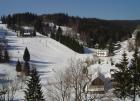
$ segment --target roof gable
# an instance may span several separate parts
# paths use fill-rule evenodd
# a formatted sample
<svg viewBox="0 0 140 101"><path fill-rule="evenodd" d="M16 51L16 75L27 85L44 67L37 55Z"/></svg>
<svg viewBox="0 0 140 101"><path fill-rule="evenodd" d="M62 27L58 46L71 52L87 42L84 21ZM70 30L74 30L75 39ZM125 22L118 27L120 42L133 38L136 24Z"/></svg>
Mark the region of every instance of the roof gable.
<svg viewBox="0 0 140 101"><path fill-rule="evenodd" d="M104 81L98 77L92 81L91 85L104 85Z"/></svg>

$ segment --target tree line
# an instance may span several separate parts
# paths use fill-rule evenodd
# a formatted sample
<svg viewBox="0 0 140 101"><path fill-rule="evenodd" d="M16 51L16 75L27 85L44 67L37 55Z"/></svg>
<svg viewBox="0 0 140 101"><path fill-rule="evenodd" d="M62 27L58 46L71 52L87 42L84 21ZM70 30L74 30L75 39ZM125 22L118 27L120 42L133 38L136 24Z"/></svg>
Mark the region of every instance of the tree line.
<svg viewBox="0 0 140 101"><path fill-rule="evenodd" d="M84 52L83 47L83 46L79 44L79 42L75 40L75 39L68 36L62 35L62 29L59 28L57 32L56 29L57 28L50 30L52 31L47 32L49 31L47 30L44 31L43 29L44 27L47 28L43 22L41 17L36 15L37 14L27 13L23 13L19 14L15 14L6 16L2 16L1 19L3 23L7 23L8 27L16 31L17 30L19 30L22 35L22 30L21 26L25 26L23 25L30 26L34 26L35 30L36 31L37 31L44 35L48 35L49 32L51 32L51 35L54 40L55 38L55 40L60 42L73 50L77 52L82 53ZM60 39L61 37L61 41Z"/></svg>
<svg viewBox="0 0 140 101"><path fill-rule="evenodd" d="M2 16L1 18L2 22L7 24L9 28L17 30L16 29L20 28L20 26L26 26L24 25L29 26L31 26L35 24L38 17L36 14L31 13L27 12L28 13L19 13L10 15L10 14L7 16Z"/></svg>
<svg viewBox="0 0 140 101"><path fill-rule="evenodd" d="M57 25L60 26L67 26L73 28L73 30L80 34L80 39L87 44L88 47L95 47L96 42L97 43L99 44L99 48L105 48L109 40L112 40L114 44L115 43L118 41L122 41L131 37L131 34L138 24L140 24L135 21L123 20L105 20L93 18L82 18L78 17L70 16L67 14L60 13L56 14L52 14L40 15L40 16L36 14L30 13L18 13L20 14L15 14L6 16L2 16L1 19L3 23L7 23L8 25L8 26L16 28L19 26L24 25L34 26L36 30L37 31L43 34L45 34L44 30L43 32L43 28L45 25L44 23L48 22L52 22ZM106 41L107 39L108 41Z"/></svg>
<svg viewBox="0 0 140 101"><path fill-rule="evenodd" d="M84 41L87 45L89 47L94 47L97 42L99 44L99 48L106 48L106 46L109 40L112 40L114 44L115 43L118 41L122 41L127 39L132 36L131 35L131 34L136 27L138 23L135 22L137 21L121 20L105 20L93 18L83 18L71 16L67 15L69 14L58 13L56 14L50 14L42 15L43 21L46 22L50 21L60 26L68 26L72 28L77 32L80 33L80 37L82 41Z"/></svg>
<svg viewBox="0 0 140 101"><path fill-rule="evenodd" d="M78 40L76 40L73 38L69 36L61 34L63 33L63 29L62 31L61 27L58 27L58 29L54 29L56 30L52 31L51 36L51 38L55 39L55 40L60 42L61 43L65 45L71 49L79 53L84 53L84 49L83 45L78 42Z"/></svg>

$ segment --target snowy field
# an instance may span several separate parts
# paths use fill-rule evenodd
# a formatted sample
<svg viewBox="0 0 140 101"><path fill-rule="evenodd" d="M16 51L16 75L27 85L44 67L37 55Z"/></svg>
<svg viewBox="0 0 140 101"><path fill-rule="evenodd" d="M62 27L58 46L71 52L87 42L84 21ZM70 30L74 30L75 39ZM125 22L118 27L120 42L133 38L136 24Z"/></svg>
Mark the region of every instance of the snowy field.
<svg viewBox="0 0 140 101"><path fill-rule="evenodd" d="M0 74L7 74L13 79L17 77L17 74L15 70L16 61L19 59L22 63L23 59L23 57L24 49L27 47L30 53L31 57L31 59L30 64L34 65L37 69L38 70L41 77L41 82L44 87L47 83L47 81L53 81L54 79L54 74L55 76L58 70L63 71L69 62L70 59L84 59L89 58L87 57L93 58L93 55L92 50L94 53L94 49L85 49L89 52L86 54L79 54L70 49L56 41L52 39L39 34L38 32L36 37L17 37L15 32L13 32L7 29L6 26L1 24L0 27L0 36L5 36L8 41L8 49L10 57L10 64L0 64ZM115 63L119 62L121 58L123 52L126 51L128 55L128 58L131 59L132 55L132 51L130 54L127 50L127 41L125 41L121 43L122 48L116 51L115 52L116 55L112 57L102 57L100 58L103 62L100 63L102 64L97 64L97 63L89 67L90 73L93 74L93 73L98 71L98 70L106 77L110 77L110 69L115 67L111 65L110 60L110 58L112 58L114 62ZM22 91L18 91L15 95L15 99L16 101L20 101L24 98L24 94ZM7 31L7 34L2 34L3 29ZM118 101L118 98L117 100L114 101ZM45 92L45 87L44 90Z"/></svg>
<svg viewBox="0 0 140 101"><path fill-rule="evenodd" d="M53 81L54 77L55 74L56 76L57 71L63 71L68 63L69 63L69 60L72 59L83 58L83 59L88 57L89 56L90 56L91 58L92 54L87 54L89 55L84 54L79 54L70 49L56 41L52 39L39 34L38 32L36 37L17 37L17 34L7 29L5 25L0 25L1 30L0 35L1 36L5 36L8 41L8 49L10 57L10 64L0 64L0 73L3 74L7 74L9 75L11 79L15 79L17 74L15 70L15 66L18 59L22 62L23 62L23 57L24 49L27 47L30 53L31 57L30 64L36 67L41 77L41 82L44 87L47 83L47 81ZM15 97L17 99L23 99L24 96L22 91L20 94L18 91ZM2 32L3 30L7 30L7 34L3 34Z"/></svg>

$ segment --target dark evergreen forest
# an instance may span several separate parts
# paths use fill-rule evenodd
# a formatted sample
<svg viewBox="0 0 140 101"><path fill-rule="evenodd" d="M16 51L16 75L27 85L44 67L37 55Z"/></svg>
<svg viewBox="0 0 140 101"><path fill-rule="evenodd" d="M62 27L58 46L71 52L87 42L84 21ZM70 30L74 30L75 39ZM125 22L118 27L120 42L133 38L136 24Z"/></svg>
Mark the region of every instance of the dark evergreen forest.
<svg viewBox="0 0 140 101"><path fill-rule="evenodd" d="M93 18L82 18L78 17L70 16L67 14L59 13L55 14L51 14L39 15L31 13L19 13L18 14L8 15L6 16L2 16L1 19L3 23L7 23L9 28L16 30L20 29L20 26L26 25L30 26L34 26L36 31L37 31L45 35L47 35L46 32L47 31L43 29L46 25L44 24L48 22L52 22L55 24L59 26L67 26L73 28L73 30L79 33L80 35L80 39L85 42L86 42L88 47L94 47L97 43L99 44L99 48L106 48L107 44L111 42L114 43L115 43L118 41L122 41L127 39L132 36L131 35L131 34L136 27L136 26L140 24L140 21L132 20L105 20Z"/></svg>

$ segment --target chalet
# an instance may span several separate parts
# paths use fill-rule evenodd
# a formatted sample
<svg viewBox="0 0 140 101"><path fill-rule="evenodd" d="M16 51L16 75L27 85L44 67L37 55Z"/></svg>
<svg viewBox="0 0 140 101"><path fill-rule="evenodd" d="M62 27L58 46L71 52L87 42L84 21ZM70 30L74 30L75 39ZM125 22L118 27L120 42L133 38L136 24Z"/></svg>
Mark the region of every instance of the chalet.
<svg viewBox="0 0 140 101"><path fill-rule="evenodd" d="M97 77L96 78L86 85L85 90L86 92L92 94L90 93L95 94L104 94L105 93L105 89L104 85L106 84L104 82L99 76Z"/></svg>
<svg viewBox="0 0 140 101"><path fill-rule="evenodd" d="M109 50L105 49L107 50L101 50L99 49L96 51L96 55L99 57L107 57L109 54Z"/></svg>
<svg viewBox="0 0 140 101"><path fill-rule="evenodd" d="M22 26L20 30L20 36L36 36L36 33L34 27Z"/></svg>
<svg viewBox="0 0 140 101"><path fill-rule="evenodd" d="M106 80L106 76L105 78L104 74L100 73L100 71L98 67L96 71L94 67L93 69L93 66L90 66L88 69L89 72L88 73L89 80L90 80L86 85L84 89L87 94L104 94L107 89L105 88L107 83Z"/></svg>

